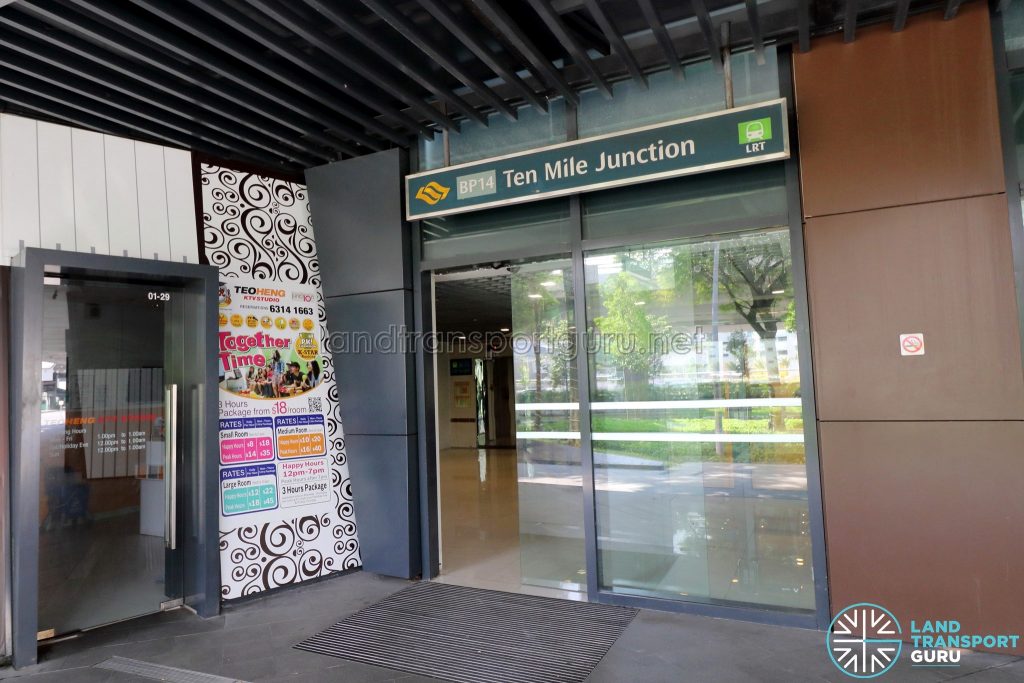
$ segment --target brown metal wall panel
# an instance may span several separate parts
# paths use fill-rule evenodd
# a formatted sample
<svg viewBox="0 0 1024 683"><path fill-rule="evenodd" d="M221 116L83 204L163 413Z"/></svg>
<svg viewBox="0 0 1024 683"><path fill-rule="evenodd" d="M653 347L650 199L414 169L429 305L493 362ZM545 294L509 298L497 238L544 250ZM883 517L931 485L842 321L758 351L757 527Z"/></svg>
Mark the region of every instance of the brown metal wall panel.
<svg viewBox="0 0 1024 683"><path fill-rule="evenodd" d="M953 420L1024 419L1024 391L1006 200L1004 194L809 219L804 227L819 420ZM899 340L900 333L924 333L925 356L901 356Z"/></svg>
<svg viewBox="0 0 1024 683"><path fill-rule="evenodd" d="M844 43L842 33L816 41L810 51L793 55L803 189L804 214L814 216L1001 192L1005 190L988 10L984 2L964 6L955 20L943 21L941 11L911 18L907 30L895 34L887 23L859 31L855 43Z"/></svg>
<svg viewBox="0 0 1024 683"><path fill-rule="evenodd" d="M911 619L958 619L965 633L1021 633L1023 624L1020 607L1024 602L1024 556L1019 535L1024 514L1023 422L864 422L820 424L823 489L833 611L860 601L872 601L891 609L906 629Z"/></svg>

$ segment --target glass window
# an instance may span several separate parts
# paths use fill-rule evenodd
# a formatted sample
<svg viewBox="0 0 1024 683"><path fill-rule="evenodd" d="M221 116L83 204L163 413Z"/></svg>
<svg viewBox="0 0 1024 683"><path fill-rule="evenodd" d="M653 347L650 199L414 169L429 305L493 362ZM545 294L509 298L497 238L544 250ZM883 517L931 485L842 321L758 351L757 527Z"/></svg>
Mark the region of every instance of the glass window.
<svg viewBox="0 0 1024 683"><path fill-rule="evenodd" d="M659 72L648 76L648 89L644 89L631 79L613 84L613 100L606 99L596 90L582 93L578 113L578 129L580 138L639 127L725 109L725 87L723 75L715 70L709 60L686 66L686 80L678 81L670 71ZM754 54L747 52L732 55L734 104L741 105L773 99L780 97L777 56L773 46L765 49L766 63L758 67Z"/></svg>
<svg viewBox="0 0 1024 683"><path fill-rule="evenodd" d="M689 226L698 226L705 232L787 223L787 201L784 166L780 162L744 168L682 177L677 179L642 184L584 195L583 210L583 237L589 239L623 236L648 231L684 229Z"/></svg>
<svg viewBox="0 0 1024 683"><path fill-rule="evenodd" d="M584 259L591 368L591 405L600 584L604 590L635 595L808 611L814 608L804 436L789 231L782 228L590 253Z"/></svg>
<svg viewBox="0 0 1024 683"><path fill-rule="evenodd" d="M558 198L545 201L528 203L495 209L424 219L421 224L423 260L434 260L456 258L476 258L481 262L490 261L490 254L508 250L533 248L539 245L552 245L552 252L563 251L570 240L569 203L566 199Z"/></svg>
<svg viewBox="0 0 1024 683"><path fill-rule="evenodd" d="M1005 3L1002 16L1006 55L1009 68L1014 69L1024 67L1024 3L1018 0Z"/></svg>
<svg viewBox="0 0 1024 683"><path fill-rule="evenodd" d="M680 82L669 70L648 75L648 90L631 79L613 83L613 99L607 99L596 90L582 92L578 109L578 131L581 138L624 130L724 109L725 105L724 82L722 75L716 71L710 62L700 62L686 67L686 78Z"/></svg>
<svg viewBox="0 0 1024 683"><path fill-rule="evenodd" d="M1024 143L1024 116L1018 116L1013 122L1013 130L1018 176L1018 180L1024 179ZM1010 74L1010 89L1012 108L1014 112L1020 111L1024 104L1024 72Z"/></svg>
<svg viewBox="0 0 1024 683"><path fill-rule="evenodd" d="M739 106L761 102L781 97L778 75L778 66L776 48L768 45L765 49L765 62L762 66L757 64L756 55L750 51L731 54L734 105Z"/></svg>
<svg viewBox="0 0 1024 683"><path fill-rule="evenodd" d="M419 135L418 142L418 171L432 170L444 166L444 136L442 132L438 131L430 139Z"/></svg>
<svg viewBox="0 0 1024 683"><path fill-rule="evenodd" d="M564 101L559 99L549 103L548 113L529 106L518 108L516 121L511 121L499 113L490 114L487 127L472 121L463 122L459 132L452 131L449 135L449 141L452 165L498 156L566 141L567 137Z"/></svg>

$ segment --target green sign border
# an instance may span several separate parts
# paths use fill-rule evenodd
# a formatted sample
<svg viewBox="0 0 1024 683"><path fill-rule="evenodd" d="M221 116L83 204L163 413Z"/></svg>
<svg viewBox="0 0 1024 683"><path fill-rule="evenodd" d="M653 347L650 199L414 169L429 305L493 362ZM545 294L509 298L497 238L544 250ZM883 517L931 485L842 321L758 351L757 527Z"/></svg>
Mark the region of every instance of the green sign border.
<svg viewBox="0 0 1024 683"><path fill-rule="evenodd" d="M581 193L602 189L606 189L719 170L787 159L791 156L789 134L788 110L786 97L709 113L556 144L450 166L446 166L405 176L405 220L411 221L475 211ZM582 184L574 187L535 193L483 203L434 211L428 209L419 213L412 209L412 185L414 181L461 169L475 168L486 172L487 166L501 161L587 144L604 139L610 139L648 131L654 131L700 120L734 115L747 110L763 109L773 106L780 108L781 131L773 131L773 137L782 137L783 151L760 155L746 156L726 161L646 174L640 174L631 178Z"/></svg>

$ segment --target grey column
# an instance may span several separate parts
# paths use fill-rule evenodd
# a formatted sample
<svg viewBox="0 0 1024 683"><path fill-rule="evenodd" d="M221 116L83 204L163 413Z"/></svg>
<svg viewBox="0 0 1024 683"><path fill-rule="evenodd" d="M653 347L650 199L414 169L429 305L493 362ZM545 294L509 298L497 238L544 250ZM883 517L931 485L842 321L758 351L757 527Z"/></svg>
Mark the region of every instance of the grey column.
<svg viewBox="0 0 1024 683"><path fill-rule="evenodd" d="M309 169L306 174L329 329L335 340L332 349L364 569L406 579L420 575L419 510L417 481L414 352L402 346L402 334L412 328L413 312L409 227L402 219L402 179L408 166L405 151L391 150ZM347 344L340 344L341 335L345 335Z"/></svg>

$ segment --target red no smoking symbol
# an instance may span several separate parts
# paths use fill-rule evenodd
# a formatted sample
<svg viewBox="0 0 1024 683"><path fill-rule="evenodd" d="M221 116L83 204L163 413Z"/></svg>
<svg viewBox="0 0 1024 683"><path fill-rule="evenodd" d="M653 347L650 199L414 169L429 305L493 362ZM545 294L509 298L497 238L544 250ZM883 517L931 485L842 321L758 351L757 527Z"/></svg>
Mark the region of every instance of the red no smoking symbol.
<svg viewBox="0 0 1024 683"><path fill-rule="evenodd" d="M924 344L923 335L919 334L906 334L900 336L900 342L903 355L921 355L924 351Z"/></svg>

